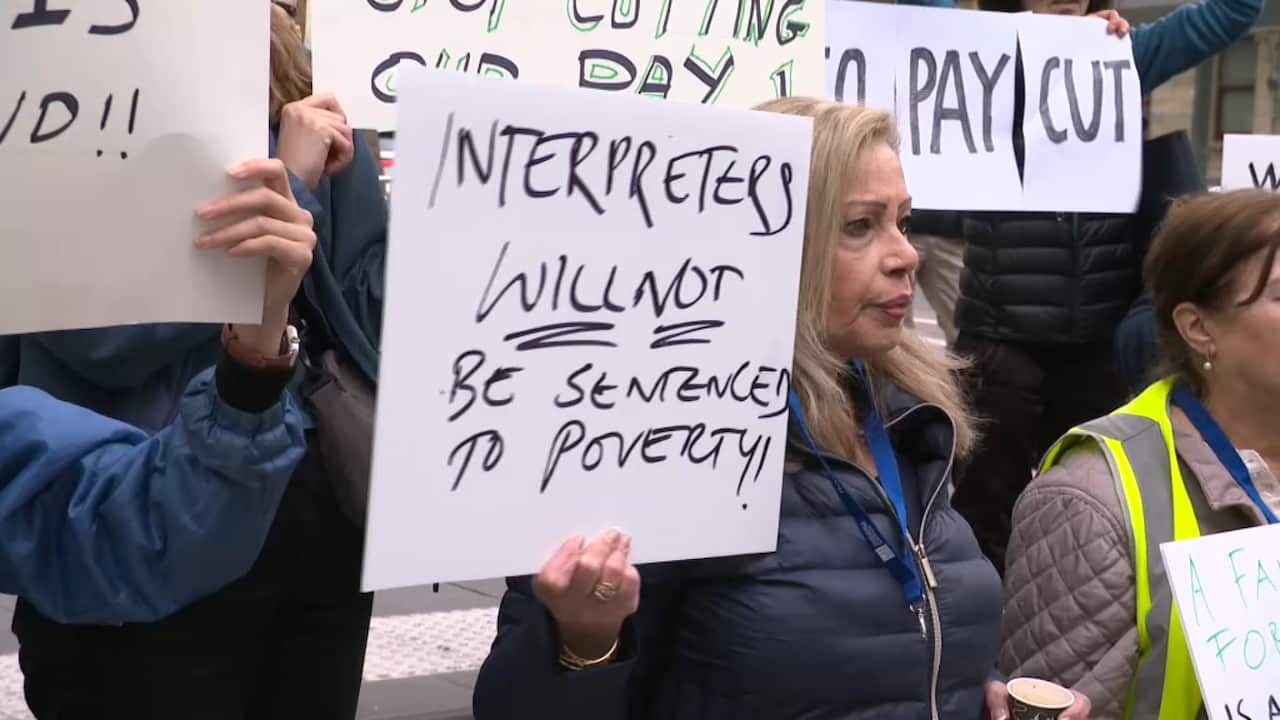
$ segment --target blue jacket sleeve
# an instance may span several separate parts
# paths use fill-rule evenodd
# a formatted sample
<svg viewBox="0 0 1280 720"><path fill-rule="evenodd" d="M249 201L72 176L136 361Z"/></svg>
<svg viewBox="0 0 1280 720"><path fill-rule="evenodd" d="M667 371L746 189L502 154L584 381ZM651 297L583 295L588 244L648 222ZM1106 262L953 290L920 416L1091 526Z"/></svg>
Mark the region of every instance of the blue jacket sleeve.
<svg viewBox="0 0 1280 720"><path fill-rule="evenodd" d="M216 338L220 330L219 326L206 324L148 324L94 329L40 333L29 336L44 347L68 368L93 385L110 390L134 388L161 369L178 362L196 346Z"/></svg>
<svg viewBox="0 0 1280 720"><path fill-rule="evenodd" d="M1265 0L1202 0L1196 3L1183 5L1157 21L1134 28L1131 34L1136 67L1144 96L1175 76L1196 66L1232 45L1249 31L1262 15Z"/></svg>
<svg viewBox="0 0 1280 720"><path fill-rule="evenodd" d="M192 380L174 423L154 436L23 386L0 390L0 591L26 597L43 613L61 623L110 623L156 621L244 575L257 558L290 475L306 449L300 418L288 397L262 414L245 414L219 399L211 369Z"/></svg>
<svg viewBox="0 0 1280 720"><path fill-rule="evenodd" d="M642 588L639 610L624 626L618 660L605 666L573 672L559 668L559 641L554 619L533 595L529 578L510 579L499 612L497 637L478 677L473 698L473 712L476 720L503 720L516 717L558 718L589 717L598 720L623 720L633 716L634 703L646 700L634 690L651 668L659 666L675 625L669 618L678 586L675 564L641 568Z"/></svg>

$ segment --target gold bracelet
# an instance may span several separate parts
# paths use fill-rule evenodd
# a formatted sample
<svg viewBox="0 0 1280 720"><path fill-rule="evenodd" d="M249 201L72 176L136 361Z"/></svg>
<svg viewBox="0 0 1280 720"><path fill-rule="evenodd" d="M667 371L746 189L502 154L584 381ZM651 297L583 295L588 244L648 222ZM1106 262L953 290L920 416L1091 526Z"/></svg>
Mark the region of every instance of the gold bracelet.
<svg viewBox="0 0 1280 720"><path fill-rule="evenodd" d="M616 639L607 653L597 659L591 660L580 657L565 645L561 645L559 656L559 663L565 670L578 671L606 664L615 659L619 648L620 639Z"/></svg>

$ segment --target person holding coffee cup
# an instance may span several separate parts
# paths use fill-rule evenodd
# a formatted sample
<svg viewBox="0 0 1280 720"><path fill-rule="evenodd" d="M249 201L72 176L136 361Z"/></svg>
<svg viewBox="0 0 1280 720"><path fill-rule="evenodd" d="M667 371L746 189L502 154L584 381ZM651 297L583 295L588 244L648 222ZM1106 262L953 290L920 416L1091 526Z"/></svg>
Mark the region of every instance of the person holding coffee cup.
<svg viewBox="0 0 1280 720"><path fill-rule="evenodd" d="M1042 472L1017 504L1007 575L1001 668L1011 673L1033 674L1090 695L1104 720L1124 717L1193 720L1202 713L1202 697L1157 548L1161 543L1277 522L1280 511L1280 485L1274 471L1280 467L1280 352L1280 195L1253 190L1196 196L1176 203L1156 236L1146 262L1146 275L1151 287L1158 338L1166 365L1161 379L1117 412L1074 429L1049 452Z"/></svg>

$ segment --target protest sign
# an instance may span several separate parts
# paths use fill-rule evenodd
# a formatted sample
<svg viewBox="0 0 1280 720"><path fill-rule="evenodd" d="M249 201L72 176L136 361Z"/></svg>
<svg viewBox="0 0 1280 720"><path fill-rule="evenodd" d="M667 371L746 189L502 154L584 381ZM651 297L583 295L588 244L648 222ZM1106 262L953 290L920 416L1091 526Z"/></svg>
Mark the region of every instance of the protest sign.
<svg viewBox="0 0 1280 720"><path fill-rule="evenodd" d="M1280 189L1280 135L1251 135L1229 134L1224 136L1223 143L1221 183L1224 189L1264 189L1274 191Z"/></svg>
<svg viewBox="0 0 1280 720"><path fill-rule="evenodd" d="M1185 638L1195 666L1206 709L1211 720L1242 720L1280 716L1280 526L1266 526L1161 545L1165 570L1172 587Z"/></svg>
<svg viewBox="0 0 1280 720"><path fill-rule="evenodd" d="M337 93L355 125L393 131L397 66L403 62L482 75L527 80L745 108L782 95L818 95L822 90L821 26L824 7L822 0L699 0L692 2L661 0L540 0L536 2L389 0L328 0L314 4L311 15L317 89Z"/></svg>
<svg viewBox="0 0 1280 720"><path fill-rule="evenodd" d="M941 210L999 210L1022 208L1022 192L1013 145L1015 58L1018 42L1014 15L955 11L951 9L902 7L898 9L897 31L901 54L896 66L897 108L904 173L917 207Z"/></svg>
<svg viewBox="0 0 1280 720"><path fill-rule="evenodd" d="M1141 135L1140 91L1129 42L1109 36L1101 20L890 5L848 0L828 0L826 39L827 98L893 110L899 129L904 170L915 208L941 210L1071 211L1132 212L1136 207L1141 181ZM1021 48L1027 102L1024 107L1025 162L1021 174L1015 152L1015 89Z"/></svg>
<svg viewBox="0 0 1280 720"><path fill-rule="evenodd" d="M842 102L892 110L895 106L895 68L898 60L897 27L899 15L897 6L862 2L828 2L826 14L826 46L825 50L827 91L826 97Z"/></svg>
<svg viewBox="0 0 1280 720"><path fill-rule="evenodd" d="M634 536L634 563L768 551L775 549L812 124L808 118L648 100L405 67L402 78L375 454L364 570L365 589L536 572L566 538L617 527Z"/></svg>
<svg viewBox="0 0 1280 720"><path fill-rule="evenodd" d="M157 321L261 322L265 263L195 251L194 240L204 229L194 216L198 205L235 189L225 173L233 163L267 154L268 5L257 0L234 0L212 3L139 2L135 0L87 3L30 0L5 4L0 31L0 164L8 179L0 203L0 334Z"/></svg>
<svg viewBox="0 0 1280 720"><path fill-rule="evenodd" d="M1131 40L1106 34L1105 21L1096 18L1066 19L1034 14L1017 15L1025 81L1023 129L1026 146L1023 205L1027 209L1087 212L1132 213L1140 198L1142 125L1141 90L1133 59Z"/></svg>

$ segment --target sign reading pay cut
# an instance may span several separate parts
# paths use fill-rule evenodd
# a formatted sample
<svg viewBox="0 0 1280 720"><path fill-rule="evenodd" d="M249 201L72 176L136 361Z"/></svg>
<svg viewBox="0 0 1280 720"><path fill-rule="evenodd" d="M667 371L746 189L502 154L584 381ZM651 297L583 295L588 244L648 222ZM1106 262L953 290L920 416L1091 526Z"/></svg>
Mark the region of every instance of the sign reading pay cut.
<svg viewBox="0 0 1280 720"><path fill-rule="evenodd" d="M1280 717L1280 526L1268 526L1161 545L1163 558L1209 717L1215 720L1243 720Z"/></svg>

